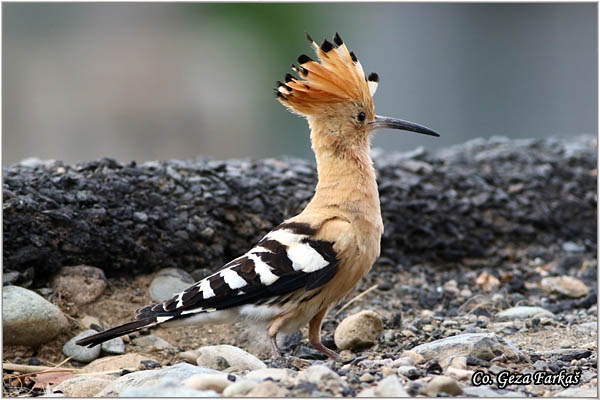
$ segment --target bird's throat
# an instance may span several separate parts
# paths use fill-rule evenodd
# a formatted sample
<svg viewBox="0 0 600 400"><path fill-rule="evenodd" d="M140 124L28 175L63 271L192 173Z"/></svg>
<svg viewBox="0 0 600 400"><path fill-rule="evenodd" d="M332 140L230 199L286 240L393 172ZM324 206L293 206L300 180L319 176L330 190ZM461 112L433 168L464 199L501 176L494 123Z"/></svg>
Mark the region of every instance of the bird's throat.
<svg viewBox="0 0 600 400"><path fill-rule="evenodd" d="M380 206L375 172L369 155L370 147L368 137L361 142L356 141L350 145L344 142L344 137L316 131L313 126L311 140L317 163L318 182L314 196L307 208L337 210L345 217L351 220L366 218L375 218L380 219Z"/></svg>

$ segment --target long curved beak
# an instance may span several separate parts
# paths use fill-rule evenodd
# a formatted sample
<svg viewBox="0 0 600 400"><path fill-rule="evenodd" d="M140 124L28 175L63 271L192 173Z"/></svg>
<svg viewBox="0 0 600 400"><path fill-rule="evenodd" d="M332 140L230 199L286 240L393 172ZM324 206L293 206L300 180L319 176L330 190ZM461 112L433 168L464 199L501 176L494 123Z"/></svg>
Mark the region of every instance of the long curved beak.
<svg viewBox="0 0 600 400"><path fill-rule="evenodd" d="M376 115L374 120L369 123L371 130L386 128L403 130L408 131L439 137L440 135L436 132L424 126L413 123L408 121Z"/></svg>

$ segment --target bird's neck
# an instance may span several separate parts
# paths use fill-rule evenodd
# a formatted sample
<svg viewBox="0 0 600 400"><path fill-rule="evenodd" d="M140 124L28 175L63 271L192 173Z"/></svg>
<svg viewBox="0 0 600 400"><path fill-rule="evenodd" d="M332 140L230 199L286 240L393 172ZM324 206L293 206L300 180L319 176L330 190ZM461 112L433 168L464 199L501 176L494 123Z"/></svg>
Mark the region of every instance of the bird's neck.
<svg viewBox="0 0 600 400"><path fill-rule="evenodd" d="M369 220L376 224L381 222L380 205L375 173L369 153L370 145L368 137L350 143L341 136L332 133L331 129L311 122L311 143L316 156L318 176L318 182L314 197L306 208L328 214L333 213L352 221L361 220Z"/></svg>

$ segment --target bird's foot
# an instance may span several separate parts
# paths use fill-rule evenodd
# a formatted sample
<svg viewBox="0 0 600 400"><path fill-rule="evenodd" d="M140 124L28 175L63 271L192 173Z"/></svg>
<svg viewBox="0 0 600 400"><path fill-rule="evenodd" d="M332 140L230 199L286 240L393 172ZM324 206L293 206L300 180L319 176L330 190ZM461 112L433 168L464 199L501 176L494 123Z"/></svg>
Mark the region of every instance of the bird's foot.
<svg viewBox="0 0 600 400"><path fill-rule="evenodd" d="M337 353L324 346L321 342L317 342L315 343L311 343L312 346L317 350L321 352L333 360L338 360L339 356Z"/></svg>

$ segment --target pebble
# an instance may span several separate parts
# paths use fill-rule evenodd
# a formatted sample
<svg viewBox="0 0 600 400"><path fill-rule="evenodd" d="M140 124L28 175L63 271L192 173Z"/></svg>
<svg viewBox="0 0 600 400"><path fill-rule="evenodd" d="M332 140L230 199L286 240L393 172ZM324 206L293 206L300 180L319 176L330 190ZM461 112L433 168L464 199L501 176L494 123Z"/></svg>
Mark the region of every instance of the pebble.
<svg viewBox="0 0 600 400"><path fill-rule="evenodd" d="M407 350L401 353L400 358L408 358L412 360L412 364L409 365L417 365L422 363L426 360L425 359L422 355L414 351L414 349L412 350Z"/></svg>
<svg viewBox="0 0 600 400"><path fill-rule="evenodd" d="M579 245L573 242L564 242L562 246L562 249L567 252L581 252L585 251L585 246Z"/></svg>
<svg viewBox="0 0 600 400"><path fill-rule="evenodd" d="M336 372L333 371L329 368L323 365L313 365L299 372L296 379L297 382L306 381L318 385L319 388L325 390L337 396L347 385Z"/></svg>
<svg viewBox="0 0 600 400"><path fill-rule="evenodd" d="M74 337L64 344L62 350L64 355L71 358L76 361L83 362L87 363L92 361L99 357L101 352L101 346L97 345L90 348L83 346L76 345L75 342L79 340L89 336L97 333L94 329L90 329L80 333Z"/></svg>
<svg viewBox="0 0 600 400"><path fill-rule="evenodd" d="M296 372L290 369L284 368L266 368L262 369L256 369L249 372L245 375L245 379L248 379L259 382L269 379L276 381L280 381L286 383L292 380L297 374Z"/></svg>
<svg viewBox="0 0 600 400"><path fill-rule="evenodd" d="M517 306L502 311L496 314L496 317L502 320L527 319L535 316L539 316L554 317L553 313L545 309L540 307L522 306Z"/></svg>
<svg viewBox="0 0 600 400"><path fill-rule="evenodd" d="M403 387L398 378L394 375L391 375L381 380L375 388L370 387L365 389L358 394L357 397L389 397L393 398L404 397L410 397L410 396Z"/></svg>
<svg viewBox="0 0 600 400"><path fill-rule="evenodd" d="M54 387L53 386L53 391L60 391L64 393L66 397L93 397L118 377L111 375L96 375L94 376L79 376L62 382Z"/></svg>
<svg viewBox="0 0 600 400"><path fill-rule="evenodd" d="M138 346L146 348L150 351L157 350L167 349L173 347L167 341L161 338L151 334L152 335L141 336L136 338L132 340L132 343Z"/></svg>
<svg viewBox="0 0 600 400"><path fill-rule="evenodd" d="M101 350L103 353L120 355L125 353L125 344L122 338L118 337L107 341L101 344Z"/></svg>
<svg viewBox="0 0 600 400"><path fill-rule="evenodd" d="M361 375L359 379L360 382L372 382L376 379L375 378L372 374L368 373L365 373Z"/></svg>
<svg viewBox="0 0 600 400"><path fill-rule="evenodd" d="M414 366L415 362L413 358L406 356L402 356L404 357L400 357L392 362L391 367ZM419 355L420 358L423 359L423 357Z"/></svg>
<svg viewBox="0 0 600 400"><path fill-rule="evenodd" d="M149 287L149 294L153 301L160 302L170 299L173 295L186 289L190 286L195 283L195 281L190 274L183 270L176 268L166 268L157 272Z"/></svg>
<svg viewBox="0 0 600 400"><path fill-rule="evenodd" d="M266 364L255 356L237 347L229 345L217 345L213 346L208 346L200 347L197 351L199 355L196 361L197 365L215 369L223 365L221 358L225 359L229 367L226 367L227 371L230 372L248 370L262 369L267 367Z"/></svg>
<svg viewBox="0 0 600 400"><path fill-rule="evenodd" d="M2 318L3 340L4 345L19 345L38 346L51 340L68 327L68 321L62 312L54 305L36 293L18 286L5 286L2 291Z"/></svg>
<svg viewBox="0 0 600 400"><path fill-rule="evenodd" d="M250 390L246 395L246 397L261 397L266 398L285 397L289 392L286 388L282 387L275 383L271 381L263 381Z"/></svg>
<svg viewBox="0 0 600 400"><path fill-rule="evenodd" d="M428 396L435 397L440 393L446 393L453 396L457 396L463 393L462 389L459 385L454 379L444 376L436 376L428 383L424 390L424 391Z"/></svg>
<svg viewBox="0 0 600 400"><path fill-rule="evenodd" d="M413 366L401 366L397 368L397 373L406 377L412 380L418 378L420 374L419 373L418 369Z"/></svg>
<svg viewBox="0 0 600 400"><path fill-rule="evenodd" d="M334 340L337 347L342 350L347 349L353 350L369 347L377 343L377 337L383 330L383 323L379 315L373 311L365 310L353 315L346 317L337 327L334 334Z"/></svg>
<svg viewBox="0 0 600 400"><path fill-rule="evenodd" d="M494 352L505 354L507 358L514 360L519 360L522 355L518 349L505 339L494 333L467 333L459 335L453 336L441 339L414 347L412 351L424 356L425 360L442 359L452 356L467 355L471 353L474 357L479 358L484 360L488 360L494 357Z"/></svg>
<svg viewBox="0 0 600 400"><path fill-rule="evenodd" d="M98 318L88 315L84 315L79 321L79 325L81 328L88 329L95 329L91 326L96 325L102 327L102 325L99 320Z"/></svg>
<svg viewBox="0 0 600 400"><path fill-rule="evenodd" d="M561 294L571 298L578 298L587 296L589 293L589 289L581 280L568 276L561 276L559 277L546 277L541 280L540 285L542 289L548 292L553 292Z"/></svg>
<svg viewBox="0 0 600 400"><path fill-rule="evenodd" d="M186 387L197 390L213 390L218 393L222 393L226 387L233 383L233 381L229 380L227 376L218 374L200 374L198 375L194 375L183 382L183 385Z"/></svg>
<svg viewBox="0 0 600 400"><path fill-rule="evenodd" d="M82 305L90 303L98 298L103 292L107 286L107 281L103 270L96 267L84 265L72 266L62 267L53 277L51 281L51 287L62 296L78 305Z"/></svg>
<svg viewBox="0 0 600 400"><path fill-rule="evenodd" d="M148 396L143 391L138 394L123 391L132 388L142 388L158 386L157 391L153 397L172 397L179 396L179 394L170 394L175 388L165 382L173 381L177 383L177 387L186 390L190 394L193 389L182 387L181 383L193 375L202 374L223 374L223 373L205 368L196 366L186 363L180 363L175 365L158 369L133 372L120 377L95 396L98 397L111 397L120 396L127 397ZM160 384L165 384L169 390L164 390L160 388ZM213 391L213 398L218 395ZM182 394L182 396L190 396L188 395Z"/></svg>
<svg viewBox="0 0 600 400"><path fill-rule="evenodd" d="M446 374L459 380L470 380L474 373L474 371L458 368L453 366L449 366L446 371Z"/></svg>
<svg viewBox="0 0 600 400"><path fill-rule="evenodd" d="M240 379L225 388L222 393L223 397L244 396L260 383L249 379Z"/></svg>

